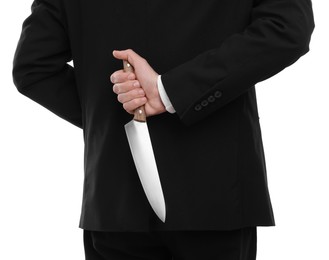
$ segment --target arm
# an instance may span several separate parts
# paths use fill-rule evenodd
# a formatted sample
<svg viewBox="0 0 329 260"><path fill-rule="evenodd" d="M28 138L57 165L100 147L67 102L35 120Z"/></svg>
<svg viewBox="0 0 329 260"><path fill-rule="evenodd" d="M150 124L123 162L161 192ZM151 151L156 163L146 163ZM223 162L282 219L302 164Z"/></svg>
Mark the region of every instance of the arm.
<svg viewBox="0 0 329 260"><path fill-rule="evenodd" d="M16 49L13 62L13 80L19 92L40 104L62 118L79 127L82 128L82 118L81 107L76 85L74 72L74 68L66 63L72 60L72 54L69 46L69 42L62 19L58 1L54 0L35 0L31 7L32 14L24 21L22 28L22 32Z"/></svg>
<svg viewBox="0 0 329 260"><path fill-rule="evenodd" d="M274 75L293 63L300 57L308 52L310 39L314 26L311 0L256 0L252 13L252 20L249 26L241 33L234 34L224 40L218 48L210 50L161 75L163 84L176 112L186 126L197 122L236 98L255 84ZM202 106L202 102L208 102L212 101L211 105Z"/></svg>

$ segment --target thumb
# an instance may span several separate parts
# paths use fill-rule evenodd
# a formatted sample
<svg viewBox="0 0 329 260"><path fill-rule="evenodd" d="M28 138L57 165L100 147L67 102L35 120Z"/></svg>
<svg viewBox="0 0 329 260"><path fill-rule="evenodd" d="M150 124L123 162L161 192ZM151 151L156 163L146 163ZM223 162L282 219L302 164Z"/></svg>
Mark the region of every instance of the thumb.
<svg viewBox="0 0 329 260"><path fill-rule="evenodd" d="M140 57L137 53L130 49L126 49L128 50L124 50L118 51L120 50L114 50L113 52L113 56L118 59L123 60L127 60L134 68L135 66L135 64L143 57Z"/></svg>

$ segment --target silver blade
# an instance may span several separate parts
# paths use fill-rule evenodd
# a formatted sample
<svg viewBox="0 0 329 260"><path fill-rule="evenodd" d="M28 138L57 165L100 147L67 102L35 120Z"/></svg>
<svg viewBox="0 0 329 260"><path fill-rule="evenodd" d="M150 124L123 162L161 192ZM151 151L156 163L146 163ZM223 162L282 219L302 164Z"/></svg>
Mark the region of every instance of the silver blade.
<svg viewBox="0 0 329 260"><path fill-rule="evenodd" d="M133 120L125 125L125 129L133 158L137 171L145 193L150 204L156 214L161 220L163 222L165 222L166 215L166 211L164 197L159 177L155 159L151 142L148 129L146 122L140 122Z"/></svg>

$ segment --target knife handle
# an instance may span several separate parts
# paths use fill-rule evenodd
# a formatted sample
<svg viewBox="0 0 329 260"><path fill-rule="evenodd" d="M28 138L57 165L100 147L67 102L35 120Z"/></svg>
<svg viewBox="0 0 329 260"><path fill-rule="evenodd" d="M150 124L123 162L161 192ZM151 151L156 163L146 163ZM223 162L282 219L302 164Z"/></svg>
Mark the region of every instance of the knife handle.
<svg viewBox="0 0 329 260"><path fill-rule="evenodd" d="M134 111L134 116L133 120L141 122L146 122L146 114L144 105L139 107ZM123 67L125 72L133 72L134 74L134 69L133 67L128 61L124 60L123 63Z"/></svg>

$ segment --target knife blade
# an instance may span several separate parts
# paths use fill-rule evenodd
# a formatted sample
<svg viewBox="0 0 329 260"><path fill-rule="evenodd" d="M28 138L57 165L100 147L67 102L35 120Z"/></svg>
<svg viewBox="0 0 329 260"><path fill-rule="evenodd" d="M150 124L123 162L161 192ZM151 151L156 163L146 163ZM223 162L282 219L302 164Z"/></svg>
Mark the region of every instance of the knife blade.
<svg viewBox="0 0 329 260"><path fill-rule="evenodd" d="M165 223L166 213L166 207L163 193L152 145L146 120L146 115L144 106L140 106L134 112L134 119L124 126L132 155L138 175L147 198L152 208L161 221ZM134 72L134 69L131 64L124 60L123 62L124 71L128 72L129 71Z"/></svg>

